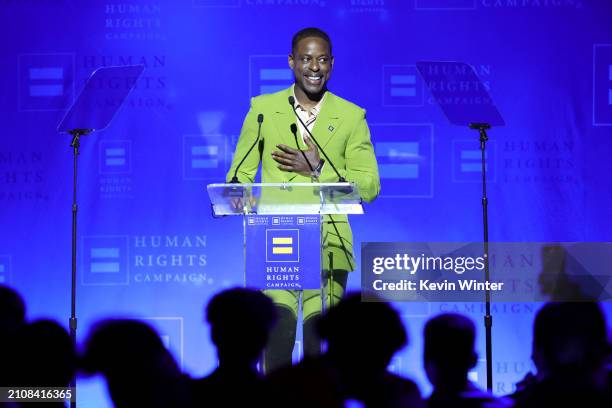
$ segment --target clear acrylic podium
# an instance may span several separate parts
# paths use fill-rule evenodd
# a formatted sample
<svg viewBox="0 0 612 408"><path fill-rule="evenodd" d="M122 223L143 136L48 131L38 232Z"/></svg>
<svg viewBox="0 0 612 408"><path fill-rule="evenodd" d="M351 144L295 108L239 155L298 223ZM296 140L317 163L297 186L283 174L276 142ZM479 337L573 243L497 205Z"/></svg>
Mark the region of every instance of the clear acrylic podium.
<svg viewBox="0 0 612 408"><path fill-rule="evenodd" d="M301 228L300 219L304 224L304 219L316 219L318 230L300 235L299 245L317 245L317 251L305 249L301 252L302 257L299 261L305 264L301 270L309 271L310 276L305 276L300 282L309 282L317 287L289 287L285 289L318 289L322 291L323 310L325 308L324 285L322 278L322 258L323 251L322 232L324 215L336 215L363 214L362 201L356 186L351 183L265 183L229 184L208 184L207 189L215 217L234 215L243 215L243 248L245 267L244 271L245 285L257 289L275 289L252 284L253 279L247 278L254 275L265 275L269 279L267 272L276 265L270 257L276 255L267 249L268 231L262 231L255 241L262 241L260 248L249 246L248 239L253 236L249 228L260 221L252 217L270 217L270 222L262 227L266 229L280 222L283 232ZM292 237L275 238L278 245L272 250L280 252L277 255L289 257ZM298 220L294 225L282 227L289 220ZM316 259L307 259L309 253L315 252ZM265 259L258 259L265 253ZM309 233L312 239L308 242Z"/></svg>
<svg viewBox="0 0 612 408"><path fill-rule="evenodd" d="M337 214L363 214L362 200L355 185L351 183L261 183L239 184L223 183L225 184L208 184L207 189L215 216L254 214L266 215L309 214L330 215Z"/></svg>

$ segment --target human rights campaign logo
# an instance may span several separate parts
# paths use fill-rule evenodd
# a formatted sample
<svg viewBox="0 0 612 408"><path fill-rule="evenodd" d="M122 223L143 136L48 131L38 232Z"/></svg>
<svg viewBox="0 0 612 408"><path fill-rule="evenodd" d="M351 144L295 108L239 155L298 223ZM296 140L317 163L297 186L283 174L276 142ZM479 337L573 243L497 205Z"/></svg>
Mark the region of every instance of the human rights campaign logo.
<svg viewBox="0 0 612 408"><path fill-rule="evenodd" d="M194 136L186 135L183 139L183 178L186 180L219 180L224 179L226 168L227 141L225 136L221 135L206 135Z"/></svg>
<svg viewBox="0 0 612 408"><path fill-rule="evenodd" d="M424 102L424 90L423 83L417 71L416 66L409 65L402 66L387 65L383 67L383 106L412 107L423 106Z"/></svg>
<svg viewBox="0 0 612 408"><path fill-rule="evenodd" d="M112 140L110 141L101 141L99 144L99 174L126 174L131 172L132 156L131 140Z"/></svg>
<svg viewBox="0 0 612 408"><path fill-rule="evenodd" d="M85 236L83 239L83 255L82 284L86 286L105 285L111 286L128 285L129 281L128 254L128 236Z"/></svg>
<svg viewBox="0 0 612 408"><path fill-rule="evenodd" d="M6 284L10 283L11 279L10 280L11 270L11 259L10 255L0 255L0 284Z"/></svg>
<svg viewBox="0 0 612 408"><path fill-rule="evenodd" d="M612 126L612 43L605 45L594 45L593 56L593 124L595 126Z"/></svg>
<svg viewBox="0 0 612 408"><path fill-rule="evenodd" d="M273 93L286 89L294 83L294 76L288 64L286 55L251 55L249 63L250 69L250 94L252 97L257 95Z"/></svg>
<svg viewBox="0 0 612 408"><path fill-rule="evenodd" d="M452 177L453 182L482 182L482 156L479 141L475 139L473 140L457 140L453 141L453 161L452 166L453 170ZM496 182L496 145L495 141L490 141L486 144L485 157L485 167L487 182Z"/></svg>
<svg viewBox="0 0 612 408"><path fill-rule="evenodd" d="M18 57L19 84L18 101L18 111L49 111L66 109L72 103L74 94L75 63L73 54L23 54Z"/></svg>
<svg viewBox="0 0 612 408"><path fill-rule="evenodd" d="M183 370L184 350L184 321L183 317L167 317L146 317L142 319L153 326L159 335L166 349L173 353L181 368Z"/></svg>
<svg viewBox="0 0 612 408"><path fill-rule="evenodd" d="M440 10L471 10L476 9L476 0L414 0L415 4L415 10L431 11Z"/></svg>
<svg viewBox="0 0 612 408"><path fill-rule="evenodd" d="M372 124L371 128L376 141L374 147L379 166L379 171L381 182L385 187L381 196L386 197L401 198L420 197L429 198L433 196L433 126L429 124Z"/></svg>
<svg viewBox="0 0 612 408"><path fill-rule="evenodd" d="M266 232L266 262L300 262L299 251L299 229L268 229Z"/></svg>

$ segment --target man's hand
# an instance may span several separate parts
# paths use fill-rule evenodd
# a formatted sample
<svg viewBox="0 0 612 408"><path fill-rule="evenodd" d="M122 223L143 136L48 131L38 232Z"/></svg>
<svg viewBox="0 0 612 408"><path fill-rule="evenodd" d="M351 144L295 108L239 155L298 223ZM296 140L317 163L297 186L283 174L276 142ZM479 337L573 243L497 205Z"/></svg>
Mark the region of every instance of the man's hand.
<svg viewBox="0 0 612 408"><path fill-rule="evenodd" d="M279 163L278 168L284 171L294 172L310 178L311 173L311 169L300 151L285 145L280 144L276 147L281 150L279 151L272 152L272 156L275 161ZM320 158L318 150L316 146L309 137L305 137L305 142L309 149L303 151L313 169L316 169L320 161Z"/></svg>

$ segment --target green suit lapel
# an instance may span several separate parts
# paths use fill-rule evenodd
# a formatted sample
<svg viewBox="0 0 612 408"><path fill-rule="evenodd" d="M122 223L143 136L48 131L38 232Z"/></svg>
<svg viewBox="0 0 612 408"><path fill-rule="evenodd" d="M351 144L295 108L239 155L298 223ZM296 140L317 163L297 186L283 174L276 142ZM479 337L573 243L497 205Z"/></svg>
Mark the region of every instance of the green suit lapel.
<svg viewBox="0 0 612 408"><path fill-rule="evenodd" d="M338 109L336 102L336 96L329 92L328 92L312 132L314 136L323 148L331 141L339 128L343 120L342 116Z"/></svg>
<svg viewBox="0 0 612 408"><path fill-rule="evenodd" d="M336 101L336 96L328 92L312 132L314 136L323 148L331 141L343 122L343 118L338 108ZM288 88L282 98L274 108L274 122L279 136L279 141L289 146L294 147L295 141L290 130L291 124L296 123L297 125L297 120L288 103L283 103L292 93L292 88ZM298 143L301 149L306 149L306 146L298 133Z"/></svg>

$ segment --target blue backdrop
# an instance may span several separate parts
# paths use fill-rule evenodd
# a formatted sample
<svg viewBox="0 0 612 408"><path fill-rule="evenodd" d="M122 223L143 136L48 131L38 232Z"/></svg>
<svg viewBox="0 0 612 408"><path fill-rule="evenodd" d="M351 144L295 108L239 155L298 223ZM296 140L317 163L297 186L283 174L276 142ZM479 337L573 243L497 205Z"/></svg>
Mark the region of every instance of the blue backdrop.
<svg viewBox="0 0 612 408"><path fill-rule="evenodd" d="M472 162L478 144L475 132L448 125L415 71L418 60L458 60L470 63L490 90L508 126L491 131L489 155L490 235L496 241L610 241L612 192L607 176L611 173L612 99L612 4L605 0L120 0L0 0L0 106L2 130L0 141L0 281L16 287L26 298L29 318L52 317L66 324L69 315L71 186L72 160L69 139L54 129L91 71L102 66L140 63L147 67L134 92L106 131L83 138L80 160L79 279L78 296L79 340L97 319L110 316L128 316L149 319L187 372L201 376L215 367L216 360L201 313L210 296L225 287L242 284L241 219L211 219L205 184L223 179L251 96L289 86L292 77L286 63L292 34L303 26L320 26L331 34L336 61L330 90L366 108L374 144L391 142L411 157L404 179L382 179L382 196L366 208L367 215L352 218L357 249L362 241L472 241L481 239L480 183ZM530 369L530 331L536 304L494 305L494 392L505 393ZM429 387L422 371L420 334L426 317L444 310L456 310L474 317L482 335L481 304L397 304L411 334L412 344L394 359L391 369L416 379L426 393ZM82 379L81 406L107 406L103 383L95 379ZM484 385L484 366L482 362L471 376ZM349 287L359 287L357 272L349 279ZM126 86L112 81L99 88ZM386 150L380 148L376 150L382 163ZM484 355L483 336L479 334L479 349ZM101 107L117 101L99 99Z"/></svg>

